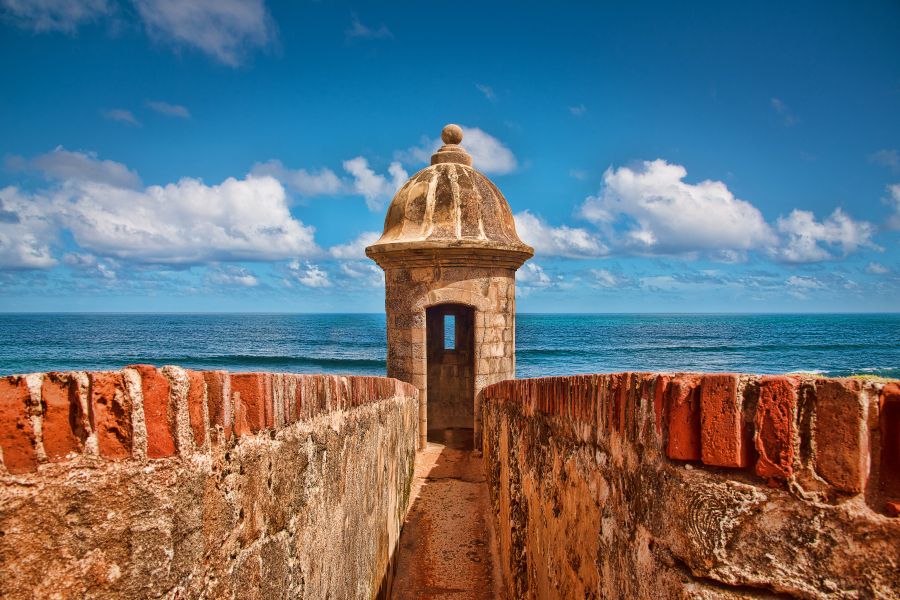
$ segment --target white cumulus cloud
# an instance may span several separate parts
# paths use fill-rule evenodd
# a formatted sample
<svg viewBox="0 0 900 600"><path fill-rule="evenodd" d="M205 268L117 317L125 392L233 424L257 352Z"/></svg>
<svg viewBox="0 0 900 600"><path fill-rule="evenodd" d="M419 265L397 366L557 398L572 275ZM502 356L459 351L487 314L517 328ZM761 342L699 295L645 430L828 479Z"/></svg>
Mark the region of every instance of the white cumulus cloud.
<svg viewBox="0 0 900 600"><path fill-rule="evenodd" d="M528 262L516 273L516 278L518 282L531 287L549 287L552 283L551 277L547 274L543 268L536 263L532 262Z"/></svg>
<svg viewBox="0 0 900 600"><path fill-rule="evenodd" d="M834 258L834 254L825 247L838 246L844 255L851 253L862 247L877 248L871 239L876 227L866 221L855 221L838 208L828 218L818 222L812 212L795 209L785 218L778 218L777 228L785 237L783 245L774 252L782 260L789 262L815 262Z"/></svg>
<svg viewBox="0 0 900 600"><path fill-rule="evenodd" d="M323 270L317 265L309 262L301 263L295 260L288 264L288 269L293 279L305 286L313 288L318 288L331 287L332 283L327 272Z"/></svg>
<svg viewBox="0 0 900 600"><path fill-rule="evenodd" d="M616 225L622 230L618 244L637 253L656 254L676 254L700 251L720 255L724 252L733 260L735 253L775 245L777 238L757 208L749 202L736 198L723 182L708 180L693 184L684 181L688 171L682 166L659 159L652 161L645 161L637 168L622 167L617 169L610 168L604 174L602 192L587 199L580 208L580 215L612 234Z"/></svg>
<svg viewBox="0 0 900 600"><path fill-rule="evenodd" d="M61 220L80 246L93 252L145 263L195 263L224 260L273 260L316 253L313 228L305 225L290 214L284 189L275 178L249 176L243 179L229 178L217 185L207 185L197 179L186 178L163 186L151 186L141 190L124 189L101 183L85 182L63 186L53 206Z"/></svg>
<svg viewBox="0 0 900 600"><path fill-rule="evenodd" d="M461 126L463 133L462 147L472 156L474 168L486 174L502 175L515 171L518 166L518 162L513 152L497 138L476 127ZM423 136L420 144L396 153L398 159L408 164L414 165L429 164L431 155L444 143L438 138L430 138Z"/></svg>
<svg viewBox="0 0 900 600"><path fill-rule="evenodd" d="M365 157L359 156L342 162L342 166L347 175L342 178L330 169L324 168L314 171L287 168L279 160L272 160L254 165L251 171L254 175L268 175L274 177L300 195L310 197L314 196L348 194L363 196L370 211L381 211L384 205L408 179L408 174L397 160L389 165L387 175L376 173L371 167Z"/></svg>
<svg viewBox="0 0 900 600"><path fill-rule="evenodd" d="M356 260L365 258L365 248L375 243L380 238L381 233L373 231L364 232L354 239L344 244L336 245L329 248L329 254L335 258L340 259Z"/></svg>
<svg viewBox="0 0 900 600"><path fill-rule="evenodd" d="M538 216L526 210L514 215L517 232L522 240L533 247L537 255L554 256L560 256L574 258L586 258L602 256L608 253L608 248L593 234L582 228L575 228L563 225L558 227L551 226Z"/></svg>
<svg viewBox="0 0 900 600"><path fill-rule="evenodd" d="M154 39L180 47L191 47L196 48L224 64L233 67L239 66L249 49L266 47L275 41L276 35L274 25L262 0L134 0L138 12L145 25L149 35Z"/></svg>
<svg viewBox="0 0 900 600"><path fill-rule="evenodd" d="M353 192L363 196L369 209L376 212L384 207L385 201L390 199L409 177L407 173L399 162L392 162L388 169L390 179L373 171L364 157L360 156L343 162L343 167L352 177L351 187Z"/></svg>
<svg viewBox="0 0 900 600"><path fill-rule="evenodd" d="M56 231L51 213L46 210L47 202L42 198L32 198L22 193L15 187L0 188L0 269L42 269L54 266L57 262L52 256L50 244L56 237Z"/></svg>
<svg viewBox="0 0 900 600"><path fill-rule="evenodd" d="M186 178L164 185L142 186L136 173L120 163L100 159L93 154L58 149L30 160L13 157L13 168L40 170L54 185L29 194L11 186L0 190L0 269L47 268L56 263L50 247L65 231L81 250L72 254L150 264L194 264L239 261L263 261L293 259L322 254L314 239L315 229L291 215L284 187L274 177L249 175L241 179L231 177L216 185L209 185L198 179Z"/></svg>

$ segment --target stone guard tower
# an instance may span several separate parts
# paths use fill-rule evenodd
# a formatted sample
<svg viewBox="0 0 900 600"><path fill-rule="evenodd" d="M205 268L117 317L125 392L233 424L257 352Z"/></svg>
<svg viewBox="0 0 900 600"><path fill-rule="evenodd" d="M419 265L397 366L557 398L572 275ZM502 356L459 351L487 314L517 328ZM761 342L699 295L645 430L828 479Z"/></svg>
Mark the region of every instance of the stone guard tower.
<svg viewBox="0 0 900 600"><path fill-rule="evenodd" d="M419 389L419 446L424 448L427 438L441 439L447 429L472 429L475 448L481 447L481 422L475 403L485 385L515 377L515 271L533 255L533 249L519 239L510 207L496 185L472 167L472 157L459 145L464 134L458 125L447 125L442 132L443 146L431 157L431 165L416 174L398 191L388 210L382 237L365 251L385 271L387 327L387 375L410 383Z"/></svg>

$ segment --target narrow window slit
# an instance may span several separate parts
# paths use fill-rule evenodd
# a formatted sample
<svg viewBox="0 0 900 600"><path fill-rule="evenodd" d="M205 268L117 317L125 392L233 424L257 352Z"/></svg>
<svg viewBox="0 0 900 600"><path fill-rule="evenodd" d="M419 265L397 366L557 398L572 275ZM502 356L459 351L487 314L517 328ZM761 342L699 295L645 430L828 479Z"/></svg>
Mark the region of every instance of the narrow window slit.
<svg viewBox="0 0 900 600"><path fill-rule="evenodd" d="M456 322L455 315L444 315L444 350L455 350L456 348L455 338L456 328Z"/></svg>

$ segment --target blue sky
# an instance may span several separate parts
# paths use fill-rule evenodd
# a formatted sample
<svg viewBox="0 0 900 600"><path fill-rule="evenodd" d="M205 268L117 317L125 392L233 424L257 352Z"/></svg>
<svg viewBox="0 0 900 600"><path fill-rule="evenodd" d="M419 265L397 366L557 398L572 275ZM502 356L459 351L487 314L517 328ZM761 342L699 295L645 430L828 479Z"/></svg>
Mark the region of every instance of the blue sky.
<svg viewBox="0 0 900 600"><path fill-rule="evenodd" d="M900 305L900 6L895 2L839 3L585 3L575 4L455 2L452 12L439 3L264 2L260 0L45 0L39 3L0 0L0 311L383 311L383 279L361 250L380 230L387 205L398 185L424 165L445 122L460 123L476 165L498 183L516 214L520 235L538 250L519 274L519 310L528 312L895 311Z"/></svg>

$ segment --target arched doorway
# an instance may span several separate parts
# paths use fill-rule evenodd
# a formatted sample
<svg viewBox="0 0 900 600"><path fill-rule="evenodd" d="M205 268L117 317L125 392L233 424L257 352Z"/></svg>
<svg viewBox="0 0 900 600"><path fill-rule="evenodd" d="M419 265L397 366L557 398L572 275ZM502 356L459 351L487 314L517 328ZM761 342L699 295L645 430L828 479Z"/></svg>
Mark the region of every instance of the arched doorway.
<svg viewBox="0 0 900 600"><path fill-rule="evenodd" d="M471 439L471 431L474 425L474 386L475 362L474 333L475 309L468 305L447 303L426 308L427 406L428 440L447 443L449 437Z"/></svg>

